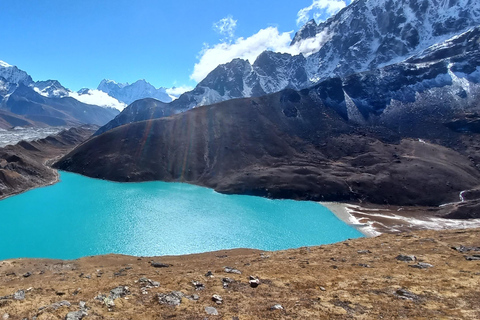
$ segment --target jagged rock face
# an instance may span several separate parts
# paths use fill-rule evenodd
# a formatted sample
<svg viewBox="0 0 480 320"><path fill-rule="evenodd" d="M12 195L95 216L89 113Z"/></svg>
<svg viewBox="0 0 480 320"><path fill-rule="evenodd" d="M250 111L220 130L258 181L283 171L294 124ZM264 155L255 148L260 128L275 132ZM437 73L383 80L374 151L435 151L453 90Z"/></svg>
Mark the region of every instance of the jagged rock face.
<svg viewBox="0 0 480 320"><path fill-rule="evenodd" d="M35 82L34 87L38 93L47 97L56 97L58 98L65 97L69 96L69 90L62 86L59 81L55 80L48 80L44 81L39 81Z"/></svg>
<svg viewBox="0 0 480 320"><path fill-rule="evenodd" d="M364 124L381 117L383 121L393 121L404 127L417 119L404 110L422 105L422 112L430 113L434 110L442 110L451 114L453 110L464 109L467 104L472 111L478 98L480 75L480 27L476 27L462 34L435 45L403 62L390 65L371 71L353 74L346 77L335 77L322 81L318 87L319 95L344 118L355 123ZM146 119L167 116L185 111L195 106L226 99L237 98L248 88L252 88L251 96L261 96L274 86L272 78L266 75L279 70L266 63L255 63L252 68L247 61L238 59L231 62L236 64L235 72L229 73L232 69L226 65L220 66L192 91L182 95L179 99L167 104L159 104L161 110L153 111L149 107L142 110L142 103L137 104L134 111L127 107L122 114L106 126L100 129L96 134L102 133L120 125ZM265 61L275 61L282 60L285 64L285 69L296 75L285 79L285 86L300 90L307 79L306 74L301 68L295 68L306 58L299 56L287 60L288 55L273 53L264 53L256 60ZM246 77L234 77L240 73L248 75L248 79L263 79L254 86L245 81ZM232 90L240 85L240 90ZM294 82L287 79L299 79ZM405 123L399 124L401 118ZM397 121L392 115L396 115ZM233 92L236 96L232 97Z"/></svg>
<svg viewBox="0 0 480 320"><path fill-rule="evenodd" d="M271 52L263 52L252 65L247 61L236 59L215 69L198 85L199 89L186 94L190 96L188 108L200 105L205 105L240 97L253 97L275 92L288 88L299 90L313 85L328 78L337 76L342 77L399 62L432 46L480 24L480 4L474 0L381 0L358 0L327 21L318 25L311 19L295 36L291 46L297 45L303 41L321 35L325 41L318 51L306 57L301 55L295 56Z"/></svg>
<svg viewBox="0 0 480 320"><path fill-rule="evenodd" d="M15 66L12 66L2 61L0 61L0 77L4 78L6 81L15 84L19 84L21 83L27 85L28 85L34 82L33 81L31 77L24 71L19 69Z"/></svg>
<svg viewBox="0 0 480 320"><path fill-rule="evenodd" d="M117 83L111 80L102 80L97 89L106 93L120 101L125 103L130 104L137 100L147 98L154 98L163 102L171 102L172 98L167 94L165 88L161 88L157 89L152 85L144 80L139 80L134 83L130 84Z"/></svg>
<svg viewBox="0 0 480 320"><path fill-rule="evenodd" d="M333 75L344 76L354 73L369 70L403 60L435 44L480 24L480 2L473 0L357 0L329 20L316 26L314 21L310 21L295 35L292 45L311 37L315 34L326 33L330 39L322 46L320 50L307 58L307 71L311 79L324 79Z"/></svg>
<svg viewBox="0 0 480 320"><path fill-rule="evenodd" d="M294 56L266 51L261 54L252 65L248 61L236 59L215 69L191 91L183 94L180 98L172 102L166 115L182 112L195 107L241 97L255 97L289 88L298 90L310 87L332 77L339 77L343 79L351 75L404 61L413 56L408 62L417 66L404 66L400 68L385 69L393 78L396 71L413 74L417 68L419 73L427 73L426 67L419 66L426 59L432 61L460 55L463 49L472 52L478 49L478 28L473 27L480 25L480 2L472 0L357 0L324 23L317 24L312 20L296 33L291 46L298 46L301 42L321 36L324 42L320 49L306 57L302 55ZM389 100L403 96L402 101L422 88L418 86L414 88L407 82L406 92L400 93L391 80L379 73L368 74L368 82L381 84L382 90L394 88L396 95L377 90L377 94L387 95L380 106L365 106L360 108L364 118L371 110L381 111ZM457 75L459 68L468 69L470 76L477 77L470 69L479 66L478 62L463 64L458 60L455 67L449 71L432 70L432 74L452 71ZM437 78L437 87L448 84L448 75L443 79ZM465 32L468 36L461 36L463 43L455 42L456 36ZM381 81L387 81L390 85L383 85ZM459 89L459 94L469 94L463 91ZM126 124L135 120L128 118ZM474 81L467 77L466 81ZM379 80L373 79L380 76Z"/></svg>
<svg viewBox="0 0 480 320"><path fill-rule="evenodd" d="M71 91L61 85L59 81L55 80L38 81L34 82L28 74L14 66L11 66L0 60L0 127L7 129L16 126L73 126L83 124L88 124L103 125L115 117L120 111L112 108L105 108L93 105L83 103L69 96Z"/></svg>
<svg viewBox="0 0 480 320"><path fill-rule="evenodd" d="M111 108L104 108L92 105L82 103L77 100L70 97L58 98L52 98L44 96L38 93L31 87L21 84L17 86L14 92L9 95L7 100L3 102L2 110L13 114L18 115L27 120L26 125L70 126L84 124L90 124L103 125L119 114L118 110ZM2 114L0 117L11 123L10 118L12 116Z"/></svg>

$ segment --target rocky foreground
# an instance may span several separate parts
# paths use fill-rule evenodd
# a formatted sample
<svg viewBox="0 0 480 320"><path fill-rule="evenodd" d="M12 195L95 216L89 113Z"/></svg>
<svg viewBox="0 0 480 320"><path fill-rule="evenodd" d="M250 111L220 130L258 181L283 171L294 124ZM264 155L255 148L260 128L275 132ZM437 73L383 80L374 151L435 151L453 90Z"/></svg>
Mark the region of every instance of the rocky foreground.
<svg viewBox="0 0 480 320"><path fill-rule="evenodd" d="M72 261L25 259L0 261L0 318L5 319L251 319L475 319L480 318L480 296L477 291L480 280L480 229L466 230L432 231L382 235L378 237L344 241L336 244L274 252L241 249L184 256L145 258L116 255L88 257Z"/></svg>

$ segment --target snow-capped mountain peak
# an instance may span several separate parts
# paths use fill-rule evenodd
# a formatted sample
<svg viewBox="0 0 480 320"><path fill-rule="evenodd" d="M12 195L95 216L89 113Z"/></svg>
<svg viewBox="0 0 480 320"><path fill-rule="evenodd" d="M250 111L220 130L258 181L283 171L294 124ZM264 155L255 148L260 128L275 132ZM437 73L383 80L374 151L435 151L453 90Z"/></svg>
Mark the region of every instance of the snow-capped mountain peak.
<svg viewBox="0 0 480 320"><path fill-rule="evenodd" d="M26 72L19 69L15 66L13 66L3 61L0 61L0 77L2 77L7 81L10 83L17 84L17 85L21 83L26 85L30 85L34 81L32 79Z"/></svg>
<svg viewBox="0 0 480 320"><path fill-rule="evenodd" d="M166 91L166 88L161 87L157 89L149 83L144 79L138 80L132 84L126 83L118 83L112 80L103 79L100 83L96 89L104 92L122 102L126 104L130 104L136 100L146 98L154 98L163 102L170 102L173 100Z"/></svg>
<svg viewBox="0 0 480 320"><path fill-rule="evenodd" d="M5 62L0 60L0 67L8 68L10 67L14 67L9 64Z"/></svg>

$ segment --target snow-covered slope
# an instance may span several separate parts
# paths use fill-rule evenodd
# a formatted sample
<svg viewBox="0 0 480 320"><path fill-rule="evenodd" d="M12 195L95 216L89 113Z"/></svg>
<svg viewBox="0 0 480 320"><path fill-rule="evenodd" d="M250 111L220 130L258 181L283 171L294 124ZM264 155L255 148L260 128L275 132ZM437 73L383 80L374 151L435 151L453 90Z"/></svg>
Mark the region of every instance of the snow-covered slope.
<svg viewBox="0 0 480 320"><path fill-rule="evenodd" d="M112 80L108 80L104 79L100 83L97 89L104 92L122 102L128 105L137 100L145 98L153 98L159 100L163 102L172 102L172 97L166 92L166 88L156 88L145 80L139 80L131 84L125 83L118 83Z"/></svg>
<svg viewBox="0 0 480 320"><path fill-rule="evenodd" d="M347 120L361 124L381 117L383 121L397 121L394 119L405 119L399 126L408 126L416 120L415 113L409 111L405 108L428 113L441 108L443 114L459 109L465 109L464 112L480 112L478 101L480 94L480 25L444 41L433 45L401 62L378 68L341 77L333 77L322 80L317 87L319 98L330 107L334 109ZM220 101L228 96L242 95L245 90L250 90L251 95L262 95L265 91L260 81L256 77L258 71L246 61L237 59L226 65L220 66L203 81L192 91L183 95L172 103L143 106L138 100L134 108L130 106L107 125L99 129L98 134L126 123L167 116L184 111L203 103L208 99L212 101ZM299 76L293 77L297 82L286 77L286 87L297 89L306 77L301 71ZM244 79L253 79L254 86ZM266 77L263 84L272 80ZM236 67L226 68L228 64ZM270 75L271 70L264 68Z"/></svg>
<svg viewBox="0 0 480 320"><path fill-rule="evenodd" d="M4 61L0 61L0 77L4 78L7 81L11 83L17 84L22 83L26 85L33 83L32 79L26 72L19 69L15 66L10 65Z"/></svg>
<svg viewBox="0 0 480 320"><path fill-rule="evenodd" d="M113 108L122 109L126 106L102 92L96 91L108 97L108 101L103 97L93 95L89 92L79 93L74 92L64 87L57 80L35 81L25 72L0 60L0 127L7 128L17 126L69 126L87 123L101 125L106 123L118 114L119 110Z"/></svg>
<svg viewBox="0 0 480 320"><path fill-rule="evenodd" d="M301 89L309 87L331 77L344 77L351 74L375 69L403 61L433 45L441 43L480 24L480 0L357 0L325 22L318 24L312 20L306 23L296 34L291 45L300 46L305 42L320 38L317 49L307 56L265 52L260 55L252 65L246 60L236 59L215 69L192 91L186 93L179 100L184 102L182 106L178 105L178 110L185 110L197 106L210 104L234 98L253 97L275 92L286 88Z"/></svg>
<svg viewBox="0 0 480 320"><path fill-rule="evenodd" d="M307 58L306 71L311 81L317 81L333 76L344 76L354 73L373 69L404 60L410 56L418 53L435 44L440 43L457 34L465 32L470 28L480 25L480 1L475 0L357 0L330 19L323 23L316 25L314 21L310 21L295 35L292 45L321 33L329 34L329 39L318 51Z"/></svg>

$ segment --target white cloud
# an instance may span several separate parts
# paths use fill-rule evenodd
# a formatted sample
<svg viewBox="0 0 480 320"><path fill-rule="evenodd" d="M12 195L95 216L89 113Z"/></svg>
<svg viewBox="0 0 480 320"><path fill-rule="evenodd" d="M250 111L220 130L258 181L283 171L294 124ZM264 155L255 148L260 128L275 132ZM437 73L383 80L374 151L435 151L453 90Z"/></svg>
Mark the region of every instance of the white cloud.
<svg viewBox="0 0 480 320"><path fill-rule="evenodd" d="M185 92L193 90L194 88L190 86L182 86L178 87L167 88L166 91L166 92L172 99L173 100L177 99L179 96Z"/></svg>
<svg viewBox="0 0 480 320"><path fill-rule="evenodd" d="M224 18L213 24L213 28L216 32L225 37L222 41L231 41L234 37L234 35L237 23L237 20L234 20L232 16L228 16Z"/></svg>
<svg viewBox="0 0 480 320"><path fill-rule="evenodd" d="M199 62L195 64L193 72L190 76L191 79L199 82L205 78L211 71L221 64L227 63L236 58L246 59L252 64L263 51L268 50L276 52L287 53L294 55L303 54L307 56L319 50L327 38L327 32L319 33L315 38L308 39L297 43L293 46L289 46L292 40L292 32L286 32L280 33L276 27L268 27L247 38L238 38L232 43L223 42L210 47L206 46L200 53Z"/></svg>
<svg viewBox="0 0 480 320"><path fill-rule="evenodd" d="M317 22L323 21L327 19L331 16L335 14L342 9L347 5L346 1L340 0L313 0L311 5L300 10L297 14L297 25L302 25L304 24L313 17Z"/></svg>
<svg viewBox="0 0 480 320"><path fill-rule="evenodd" d="M109 107L117 109L121 111L127 106L125 103L121 102L102 91L89 89L87 93L81 94L74 92L69 92L69 96L83 103L95 105L103 107Z"/></svg>

